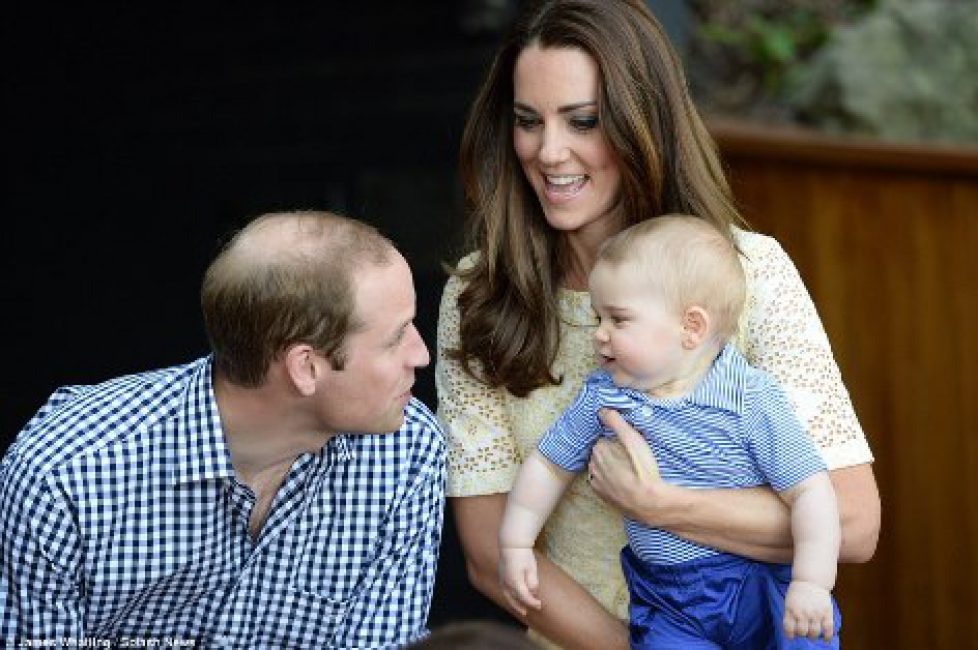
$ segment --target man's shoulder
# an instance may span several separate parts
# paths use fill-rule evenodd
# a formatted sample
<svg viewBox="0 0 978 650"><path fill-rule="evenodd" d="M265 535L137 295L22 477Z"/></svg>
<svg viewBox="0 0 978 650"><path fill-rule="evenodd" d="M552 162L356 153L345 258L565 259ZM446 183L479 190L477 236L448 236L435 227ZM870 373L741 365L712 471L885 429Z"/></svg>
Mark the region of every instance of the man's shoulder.
<svg viewBox="0 0 978 650"><path fill-rule="evenodd" d="M429 408L420 399L412 398L405 408L404 421L399 433L415 440L421 441L439 450L443 453L446 445L444 432L438 420Z"/></svg>
<svg viewBox="0 0 978 650"><path fill-rule="evenodd" d="M413 396L405 407L405 426L411 423L424 427L440 435L442 432L441 427L437 419L425 403Z"/></svg>
<svg viewBox="0 0 978 650"><path fill-rule="evenodd" d="M25 473L38 478L78 458L110 445L119 443L173 414L175 406L184 395L190 378L202 369L207 358L183 365L121 376L93 385L72 385L58 388L20 432L4 458L4 466L15 465L18 473ZM11 468L5 466L5 475Z"/></svg>
<svg viewBox="0 0 978 650"><path fill-rule="evenodd" d="M428 407L416 398L412 398L404 409L404 419L400 428L394 432L377 434L350 434L347 438L347 443L357 450L357 454L366 454L375 459L369 462L378 462L379 457L390 467L399 466L409 473L420 466L436 467L444 464L446 452L445 436L439 423Z"/></svg>

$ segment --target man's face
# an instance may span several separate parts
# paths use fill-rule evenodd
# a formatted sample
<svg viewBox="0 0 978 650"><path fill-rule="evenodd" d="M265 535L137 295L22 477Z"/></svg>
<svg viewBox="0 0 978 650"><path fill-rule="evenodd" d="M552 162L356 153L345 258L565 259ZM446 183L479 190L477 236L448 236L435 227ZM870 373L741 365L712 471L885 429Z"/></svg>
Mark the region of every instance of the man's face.
<svg viewBox="0 0 978 650"><path fill-rule="evenodd" d="M347 360L342 370L331 370L324 379L320 401L322 415L329 432L383 433L398 430L402 425L404 408L410 399L416 368L426 366L430 359L428 351L413 323L415 315L415 294L409 266L399 253L392 251L393 262L385 266L365 264L354 272L355 302L354 316L361 328L348 335L343 346Z"/></svg>

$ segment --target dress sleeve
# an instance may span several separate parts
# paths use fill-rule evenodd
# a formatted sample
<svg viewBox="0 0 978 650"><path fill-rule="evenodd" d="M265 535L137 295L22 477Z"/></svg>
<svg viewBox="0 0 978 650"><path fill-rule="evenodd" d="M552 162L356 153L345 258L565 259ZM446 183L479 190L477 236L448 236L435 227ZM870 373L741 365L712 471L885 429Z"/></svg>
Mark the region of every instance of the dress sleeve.
<svg viewBox="0 0 978 650"><path fill-rule="evenodd" d="M826 334L813 302L794 264L777 241L767 236L748 234L741 237L748 287L743 336L744 352L750 363L769 373L781 384L798 416L820 451L830 470L871 462L873 457L843 382Z"/></svg>
<svg viewBox="0 0 978 650"><path fill-rule="evenodd" d="M438 325L435 379L438 398L437 414L445 431L448 444L448 480L447 495L452 497L481 495L509 492L514 482L521 462L507 414L504 389L492 389L477 380L464 371L461 363L448 357L448 350L457 349L459 342L459 311L457 302L461 287L461 281L453 275L447 283L441 301Z"/></svg>

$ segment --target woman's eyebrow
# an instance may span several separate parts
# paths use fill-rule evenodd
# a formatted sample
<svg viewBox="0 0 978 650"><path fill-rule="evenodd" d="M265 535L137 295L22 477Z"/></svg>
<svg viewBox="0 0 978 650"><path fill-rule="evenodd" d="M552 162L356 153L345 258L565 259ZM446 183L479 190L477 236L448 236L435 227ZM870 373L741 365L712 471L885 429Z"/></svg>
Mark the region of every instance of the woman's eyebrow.
<svg viewBox="0 0 978 650"><path fill-rule="evenodd" d="M597 105L597 102L593 100L589 100L565 105L558 108L558 113L565 113L572 112L581 108L593 107ZM534 109L529 106L518 101L514 101L514 108L523 111L530 113L537 113Z"/></svg>

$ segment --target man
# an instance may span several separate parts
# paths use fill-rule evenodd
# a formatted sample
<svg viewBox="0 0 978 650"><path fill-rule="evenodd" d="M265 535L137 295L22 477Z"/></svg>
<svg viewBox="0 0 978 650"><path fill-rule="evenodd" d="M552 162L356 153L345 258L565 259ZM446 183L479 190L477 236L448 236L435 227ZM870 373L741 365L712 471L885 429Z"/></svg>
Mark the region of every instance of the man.
<svg viewBox="0 0 978 650"><path fill-rule="evenodd" d="M212 355L186 365L115 379L96 386L71 386L58 390L19 435L0 467L0 637L7 646L114 647L371 648L404 645L424 635L442 526L445 449L441 431L428 409L410 395L416 369L429 363L429 354L414 325L415 297L409 266L392 245L369 226L325 212L269 214L251 223L233 239L206 271L201 302Z"/></svg>

